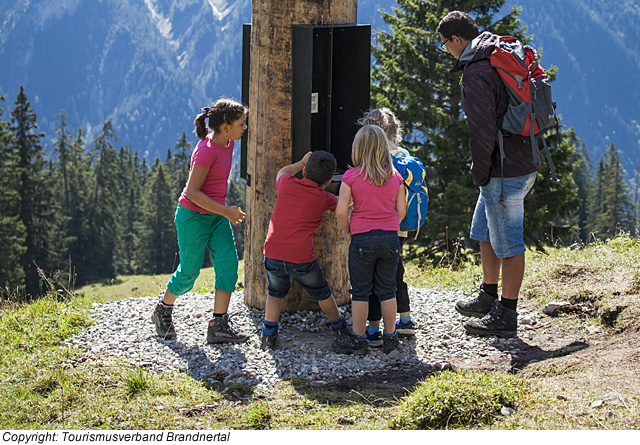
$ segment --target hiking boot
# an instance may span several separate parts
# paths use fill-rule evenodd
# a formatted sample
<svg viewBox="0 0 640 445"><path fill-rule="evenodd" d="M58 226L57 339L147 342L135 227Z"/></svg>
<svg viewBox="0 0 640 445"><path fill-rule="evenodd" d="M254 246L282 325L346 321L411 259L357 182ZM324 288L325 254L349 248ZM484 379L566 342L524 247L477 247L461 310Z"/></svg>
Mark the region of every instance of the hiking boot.
<svg viewBox="0 0 640 445"><path fill-rule="evenodd" d="M260 345L261 350L271 349L275 349L277 341L278 333L279 328L276 326L272 334L266 334L262 333L261 340L261 347Z"/></svg>
<svg viewBox="0 0 640 445"><path fill-rule="evenodd" d="M379 347L383 345L382 335L380 331L373 333L370 332L367 328L365 332L367 342L370 347Z"/></svg>
<svg viewBox="0 0 640 445"><path fill-rule="evenodd" d="M386 332L382 335L383 345L383 353L388 354L399 347L399 342L398 335L397 331L395 336L389 336Z"/></svg>
<svg viewBox="0 0 640 445"><path fill-rule="evenodd" d="M363 355L367 354L368 350L368 345L366 339L352 333L349 335L343 335L337 336L332 345L332 350L337 353L342 354L346 354Z"/></svg>
<svg viewBox="0 0 640 445"><path fill-rule="evenodd" d="M497 301L488 314L481 318L469 320L464 323L464 327L467 332L474 335L485 336L512 337L517 334L517 312L504 306L500 301Z"/></svg>
<svg viewBox="0 0 640 445"><path fill-rule="evenodd" d="M455 307L456 311L465 316L481 318L485 316L492 308L498 300L486 292L482 289L480 289L479 293L470 297L465 300L460 300L456 302Z"/></svg>
<svg viewBox="0 0 640 445"><path fill-rule="evenodd" d="M152 321L154 322L157 335L165 340L174 339L177 335L172 320L172 314L173 306L164 305L162 302L158 302L152 314Z"/></svg>
<svg viewBox="0 0 640 445"><path fill-rule="evenodd" d="M415 326L412 320L405 322L398 320L395 325L397 333L404 336L414 336L415 334Z"/></svg>
<svg viewBox="0 0 640 445"><path fill-rule="evenodd" d="M210 320L206 339L208 343L242 343L248 339L247 335L237 333L233 327L229 323L229 314L225 314L221 317L214 317L214 319Z"/></svg>

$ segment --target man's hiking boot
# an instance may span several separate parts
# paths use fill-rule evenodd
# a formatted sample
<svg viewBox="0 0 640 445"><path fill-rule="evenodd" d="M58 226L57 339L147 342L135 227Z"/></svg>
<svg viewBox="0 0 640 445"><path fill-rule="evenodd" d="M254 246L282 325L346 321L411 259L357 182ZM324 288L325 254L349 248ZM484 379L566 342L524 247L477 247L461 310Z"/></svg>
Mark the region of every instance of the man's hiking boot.
<svg viewBox="0 0 640 445"><path fill-rule="evenodd" d="M398 320L395 325L397 333L403 336L414 336L415 334L415 325L413 321L411 320L407 322L403 322L400 320Z"/></svg>
<svg viewBox="0 0 640 445"><path fill-rule="evenodd" d="M497 299L486 292L482 289L480 289L479 293L464 300L460 300L456 302L455 307L456 311L465 316L481 318L485 316L492 308L496 304Z"/></svg>
<svg viewBox="0 0 640 445"><path fill-rule="evenodd" d="M172 314L173 306L164 305L162 302L158 302L152 314L152 320L154 323L157 335L166 340L175 338L177 334L176 334L172 320Z"/></svg>
<svg viewBox="0 0 640 445"><path fill-rule="evenodd" d="M277 341L279 328L276 326L271 334L265 334L263 330L261 337L261 344L260 348L264 351L268 349L275 349Z"/></svg>
<svg viewBox="0 0 640 445"><path fill-rule="evenodd" d="M467 332L474 335L485 336L512 337L516 336L517 332L517 312L504 306L501 301L497 301L488 314L479 319L472 319L465 322L463 326Z"/></svg>
<svg viewBox="0 0 640 445"><path fill-rule="evenodd" d="M242 343L248 339L247 335L237 333L234 328L229 324L229 314L225 314L221 317L214 317L209 323L207 334L207 343Z"/></svg>
<svg viewBox="0 0 640 445"><path fill-rule="evenodd" d="M368 342L369 347L379 347L383 345L382 335L380 331L379 330L373 333L370 332L367 328L365 332L367 342Z"/></svg>
<svg viewBox="0 0 640 445"><path fill-rule="evenodd" d="M388 354L399 347L399 342L398 335L397 331L396 334L392 336L389 336L386 332L382 334L383 346L383 353Z"/></svg>

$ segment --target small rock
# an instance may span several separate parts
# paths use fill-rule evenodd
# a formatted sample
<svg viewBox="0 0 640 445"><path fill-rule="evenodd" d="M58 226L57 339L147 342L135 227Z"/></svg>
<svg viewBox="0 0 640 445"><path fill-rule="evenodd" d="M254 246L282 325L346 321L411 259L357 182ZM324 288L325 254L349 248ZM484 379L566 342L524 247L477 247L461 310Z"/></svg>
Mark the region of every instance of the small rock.
<svg viewBox="0 0 640 445"><path fill-rule="evenodd" d="M592 325L587 327L587 332L590 334L594 334L603 332L601 326L596 325Z"/></svg>
<svg viewBox="0 0 640 445"><path fill-rule="evenodd" d="M570 302L551 302L544 306L542 312L546 315L554 317L559 315L560 312L571 306Z"/></svg>
<svg viewBox="0 0 640 445"><path fill-rule="evenodd" d="M540 319L540 315L533 313L531 313L519 318L519 322L523 325L528 326L532 326L536 324L537 324Z"/></svg>
<svg viewBox="0 0 640 445"><path fill-rule="evenodd" d="M501 415L507 417L505 416L509 416L513 414L515 410L512 408L503 406L501 409Z"/></svg>

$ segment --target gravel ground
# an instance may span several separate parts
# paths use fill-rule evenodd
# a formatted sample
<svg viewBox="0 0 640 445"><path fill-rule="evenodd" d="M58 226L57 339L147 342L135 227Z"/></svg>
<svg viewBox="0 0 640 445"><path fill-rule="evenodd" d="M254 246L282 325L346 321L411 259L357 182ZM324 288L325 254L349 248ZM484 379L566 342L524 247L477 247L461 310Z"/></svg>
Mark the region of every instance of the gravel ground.
<svg viewBox="0 0 640 445"><path fill-rule="evenodd" d="M519 338L505 339L474 337L466 334L461 325L465 319L452 308L455 301L469 294L465 292L410 288L412 316L418 327L415 337L402 337L399 349L385 355L380 348L371 348L366 356L341 355L331 352L332 331L323 312L305 311L281 315L278 348L274 351L262 351L259 346L264 311L251 308L244 304L242 292L233 293L229 312L232 324L238 330L250 334L250 340L241 344L207 344L205 339L208 320L212 317L213 294L186 294L177 300L173 314L178 338L164 342L156 336L151 316L158 297L129 299L93 305L94 325L66 343L84 350L89 354L119 356L135 364L163 372L178 370L187 373L195 379L224 384L237 383L268 387L280 381L295 378L309 379L320 385L345 379L357 378L371 372L391 375L388 380L393 380L393 373L403 371L418 377L449 367L454 363L495 363L501 360L514 361L522 353L523 341L530 337L540 325L540 316L523 307L519 308ZM350 306L340 307L350 325L351 321Z"/></svg>

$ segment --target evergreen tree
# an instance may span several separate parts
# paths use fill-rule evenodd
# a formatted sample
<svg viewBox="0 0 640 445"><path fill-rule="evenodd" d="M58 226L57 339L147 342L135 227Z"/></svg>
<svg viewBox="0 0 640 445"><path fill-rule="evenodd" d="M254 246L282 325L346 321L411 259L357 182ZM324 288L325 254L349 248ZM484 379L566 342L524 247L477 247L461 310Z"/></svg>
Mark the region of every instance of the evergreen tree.
<svg viewBox="0 0 640 445"><path fill-rule="evenodd" d="M469 173L470 161L468 134L461 102L460 73L450 73L454 61L451 55L439 50L440 41L436 29L441 19L453 9L463 10L473 16L481 31L490 31L500 35L516 36L527 44L530 40L518 19L519 9L515 7L503 17L495 19L506 2L502 0L477 1L472 0L452 2L443 0L426 2L419 0L398 0L398 7L391 13L383 13L383 20L390 25L390 33L382 31L376 34L377 44L373 49L374 61L372 75L372 107L388 107L396 113L404 128L403 146L421 159L427 168L430 199L428 220L420 233L419 243L425 247L425 253L432 256L451 251L454 240L467 237L478 193ZM553 158L556 168L565 175L560 185L547 184L548 178L542 182L551 189L537 191L539 198L550 197L558 203L537 211L532 220L528 222L525 234L539 234L555 224L553 220L566 217L567 202L575 190L571 176L571 167L563 165L569 152ZM565 143L566 149L570 150L569 144Z"/></svg>
<svg viewBox="0 0 640 445"><path fill-rule="evenodd" d="M15 108L11 111L12 117L13 149L18 153L18 168L20 175L18 190L20 201L20 218L26 230L25 246L26 250L22 256L21 263L25 276L25 287L27 295L34 297L40 294L40 278L36 265L49 274L60 265L55 263L56 253L65 248L55 237L59 228L62 224L58 217L56 202L53 198L53 181L44 159L41 139L45 136L37 131L37 117L30 105L22 85L15 101Z"/></svg>
<svg viewBox="0 0 640 445"><path fill-rule="evenodd" d="M180 196L186 184L189 175L191 155L193 148L193 146L187 139L186 133L183 131L179 139L173 147L175 154L170 151L168 153L166 163L167 171L171 178L172 185L176 199Z"/></svg>
<svg viewBox="0 0 640 445"><path fill-rule="evenodd" d="M624 180L625 172L621 165L619 155L612 142L600 160L594 186L592 192L591 205L589 211L589 218L591 223L588 229L598 237L603 238L614 236L620 231L631 231L633 227L632 205L629 187Z"/></svg>
<svg viewBox="0 0 640 445"><path fill-rule="evenodd" d="M173 218L175 211L175 200L162 163L157 159L154 163L148 179L147 186L143 192L142 214L139 231L140 233L138 250L141 257L140 261L141 273L151 274L172 272L177 262L177 240Z"/></svg>
<svg viewBox="0 0 640 445"><path fill-rule="evenodd" d="M121 229L116 239L115 269L117 274L131 274L136 273L138 265L137 260L138 254L136 250L137 240L137 223L142 215L140 210L141 184L138 175L138 158L130 147L126 148L122 147L119 152L117 166L118 172L117 177L118 187L117 200L118 212L121 216L120 221Z"/></svg>
<svg viewBox="0 0 640 445"><path fill-rule="evenodd" d="M0 107L0 191L0 250L0 294L5 296L15 294L15 289L24 285L24 271L20 260L26 252L25 242L26 236L26 229L20 218L20 197L18 187L20 183L20 172L18 168L18 157L11 144L12 136L9 122L3 120L3 109ZM4 102L4 97L0 96L0 102Z"/></svg>
<svg viewBox="0 0 640 445"><path fill-rule="evenodd" d="M586 148L585 144L576 137L572 128L570 131L570 137L572 144L578 148L571 159L571 163L574 167L573 174L573 179L577 189L577 198L579 202L579 207L571 220L573 225L577 226L579 239L584 242L588 241L588 228L589 194L592 187L594 170L591 161L590 155Z"/></svg>
<svg viewBox="0 0 640 445"><path fill-rule="evenodd" d="M119 190L117 153L112 143L116 138L114 133L112 120L104 121L101 133L94 140L93 154L97 157L94 169L94 176L92 182L93 189L90 194L91 198L87 211L85 232L83 236L83 260L78 266L78 274L81 283L94 281L103 278L115 278L116 269L115 264L115 258L117 239L120 234L119 208L118 197Z"/></svg>

